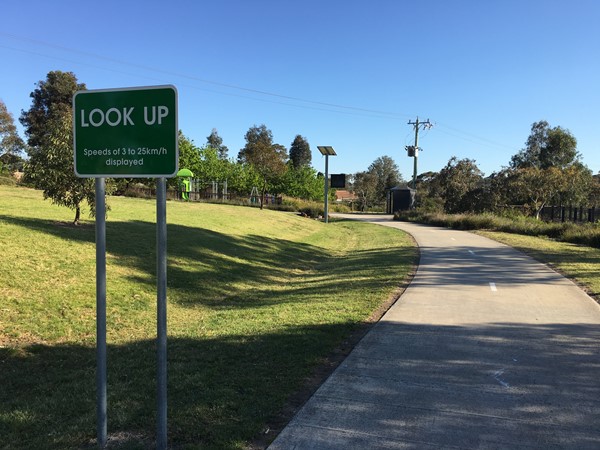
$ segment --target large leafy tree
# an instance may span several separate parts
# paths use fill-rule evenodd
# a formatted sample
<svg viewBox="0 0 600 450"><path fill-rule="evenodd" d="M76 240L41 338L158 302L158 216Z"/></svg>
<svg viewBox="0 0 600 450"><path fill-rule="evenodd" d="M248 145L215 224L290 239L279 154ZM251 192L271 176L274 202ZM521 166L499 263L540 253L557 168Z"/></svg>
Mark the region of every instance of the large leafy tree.
<svg viewBox="0 0 600 450"><path fill-rule="evenodd" d="M20 119L28 139L30 160L25 169L26 181L32 182L35 187L44 190L44 198L50 198L52 202L75 210L75 225L80 221L82 202L86 200L93 214L95 207L95 193L93 180L76 177L74 171L72 129L72 97L77 90L85 89L85 85L78 82L76 76L70 72L53 71L48 73L46 79L37 83L37 87L30 95L32 102L30 109L22 112Z"/></svg>
<svg viewBox="0 0 600 450"><path fill-rule="evenodd" d="M591 206L596 207L600 206L600 173L592 176L590 191L588 195L588 204Z"/></svg>
<svg viewBox="0 0 600 450"><path fill-rule="evenodd" d="M279 178L285 174L286 170L287 151L283 145L273 143L272 132L264 124L259 126L254 126L249 129L245 136L246 144L240 151L238 155L238 162L242 164L250 164L260 176L261 180L261 194L260 207L263 208L264 201L264 197L270 185L274 186Z"/></svg>
<svg viewBox="0 0 600 450"><path fill-rule="evenodd" d="M483 179L483 174L477 166L475 160L465 159L459 160L455 157L452 157L444 168L439 173L437 182L441 197L443 198L445 211L451 213L461 212L475 209L472 199L474 198L473 194L476 189L480 187Z"/></svg>
<svg viewBox="0 0 600 450"><path fill-rule="evenodd" d="M219 135L216 128L213 128L210 135L207 138L207 145L212 148L216 150L219 158L225 160L228 158L228 147L223 144L223 140Z"/></svg>
<svg viewBox="0 0 600 450"><path fill-rule="evenodd" d="M298 168L291 166L285 174L282 180L282 192L289 196L311 200L323 200L324 192L323 186L324 184L324 178L322 174L318 174L314 168L307 166L302 166Z"/></svg>
<svg viewBox="0 0 600 450"><path fill-rule="evenodd" d="M558 126L553 128L545 121L540 121L532 124L531 132L526 142L526 147L511 158L510 166L515 169L519 169L533 167L544 169L555 167L561 169L567 168L580 160L580 155L577 150L577 142L575 137L568 131Z"/></svg>
<svg viewBox="0 0 600 450"><path fill-rule="evenodd" d="M539 218L542 208L552 202L560 204L575 204L585 201L588 197L593 185L591 171L580 162L581 157L577 150L577 139L568 131L558 126L552 128L545 120L533 124L525 148L511 158L508 188L514 201L522 203L528 207L533 215Z"/></svg>
<svg viewBox="0 0 600 450"><path fill-rule="evenodd" d="M390 156L383 156L378 158L368 167L368 172L375 178L376 182L374 197L374 202L384 202L386 197L386 191L403 183L404 181L400 173L397 165Z"/></svg>
<svg viewBox="0 0 600 450"><path fill-rule="evenodd" d="M378 158L369 166L367 171L357 173L353 175L354 180L352 188L355 193L359 198L362 211L375 204L380 204L386 201L386 191L401 184L405 183L398 169L398 167L391 157L387 156L383 156Z"/></svg>
<svg viewBox="0 0 600 450"><path fill-rule="evenodd" d="M377 202L377 178L374 173L367 171L355 173L352 189L357 196L358 196L360 204L360 209L364 211Z"/></svg>
<svg viewBox="0 0 600 450"><path fill-rule="evenodd" d="M537 167L527 167L515 171L512 175L511 190L517 193L524 205L528 207L532 214L539 219L542 209L566 187L565 183L566 179L563 173L559 168L553 167L544 169Z"/></svg>
<svg viewBox="0 0 600 450"><path fill-rule="evenodd" d="M52 71L47 74L46 80L38 81L36 89L29 95L32 99L32 104L29 110L23 111L20 117L20 122L24 127L30 150L34 152L38 151L47 145L49 135L48 124L51 119L55 119L59 115L56 110L67 111L71 111L73 94L78 90L85 90L85 84L78 83L76 76L72 72Z"/></svg>
<svg viewBox="0 0 600 450"><path fill-rule="evenodd" d="M289 155L291 164L296 169L303 167L307 167L311 165L312 157L310 146L306 139L302 135L297 135L292 143L290 147Z"/></svg>
<svg viewBox="0 0 600 450"><path fill-rule="evenodd" d="M4 167L11 171L13 171L22 166L24 161L21 156L26 148L25 144L17 132L13 116L8 110L4 102L0 98L0 167Z"/></svg>

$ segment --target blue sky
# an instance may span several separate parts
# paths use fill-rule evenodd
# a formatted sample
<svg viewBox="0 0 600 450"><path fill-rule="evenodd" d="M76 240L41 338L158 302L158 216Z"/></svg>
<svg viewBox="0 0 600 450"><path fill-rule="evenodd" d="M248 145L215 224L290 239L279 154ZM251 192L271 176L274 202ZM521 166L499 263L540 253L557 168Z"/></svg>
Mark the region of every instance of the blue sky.
<svg viewBox="0 0 600 450"><path fill-rule="evenodd" d="M351 173L364 170L379 156L388 155L396 161L405 179L412 177L412 162L403 149L414 141L414 131L407 121L430 119L436 126L420 134L419 172L440 170L452 156L474 159L487 175L502 168L525 144L532 122L544 120L572 131L585 164L597 174L600 170L600 2L593 0L435 0L419 2L383 0L295 0L145 1L107 0L102 2L5 0L2 5L0 96L17 120L21 110L30 108L29 94L50 70L71 71L91 89L173 84L179 92L179 124L182 131L201 146L215 127L235 158L244 144L244 135L251 126L264 124L273 131L274 141L288 147L297 133L307 137L313 151L313 166L321 171L325 167L316 145L333 145L338 155L330 160L330 173Z"/></svg>

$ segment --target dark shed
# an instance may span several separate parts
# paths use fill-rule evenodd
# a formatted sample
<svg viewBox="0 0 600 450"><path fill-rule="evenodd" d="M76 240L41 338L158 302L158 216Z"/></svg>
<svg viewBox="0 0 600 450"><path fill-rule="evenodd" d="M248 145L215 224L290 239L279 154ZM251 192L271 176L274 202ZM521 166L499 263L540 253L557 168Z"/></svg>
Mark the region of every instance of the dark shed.
<svg viewBox="0 0 600 450"><path fill-rule="evenodd" d="M392 214L398 211L402 211L411 209L413 207L415 198L415 191L407 187L394 187L387 191L386 214Z"/></svg>

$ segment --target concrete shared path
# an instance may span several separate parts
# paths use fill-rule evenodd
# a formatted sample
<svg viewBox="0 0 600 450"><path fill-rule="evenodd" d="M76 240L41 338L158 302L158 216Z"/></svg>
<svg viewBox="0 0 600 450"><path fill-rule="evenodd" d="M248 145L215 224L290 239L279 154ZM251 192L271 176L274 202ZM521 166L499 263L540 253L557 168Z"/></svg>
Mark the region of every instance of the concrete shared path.
<svg viewBox="0 0 600 450"><path fill-rule="evenodd" d="M426 449L449 448L474 449L600 449L600 307L578 287L552 270L511 248L471 233L391 221L390 216L350 216L404 230L414 236L421 250L421 259L416 277L403 295L305 405L271 445L270 450L347 449Z"/></svg>

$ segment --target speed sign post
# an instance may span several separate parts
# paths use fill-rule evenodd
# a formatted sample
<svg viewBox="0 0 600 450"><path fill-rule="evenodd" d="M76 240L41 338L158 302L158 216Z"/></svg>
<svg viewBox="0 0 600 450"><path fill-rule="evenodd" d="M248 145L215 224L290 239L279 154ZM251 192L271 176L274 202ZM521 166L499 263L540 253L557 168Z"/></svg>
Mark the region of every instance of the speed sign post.
<svg viewBox="0 0 600 450"><path fill-rule="evenodd" d="M98 447L105 448L107 440L106 326L106 235L105 178L157 178L157 411L157 449L167 449L167 335L166 302L167 235L166 220L166 178L175 176L178 169L178 114L177 91L173 85L116 89L77 91L73 98L73 122L74 164L76 176L95 179L96 199L96 293L97 315L97 435Z"/></svg>

